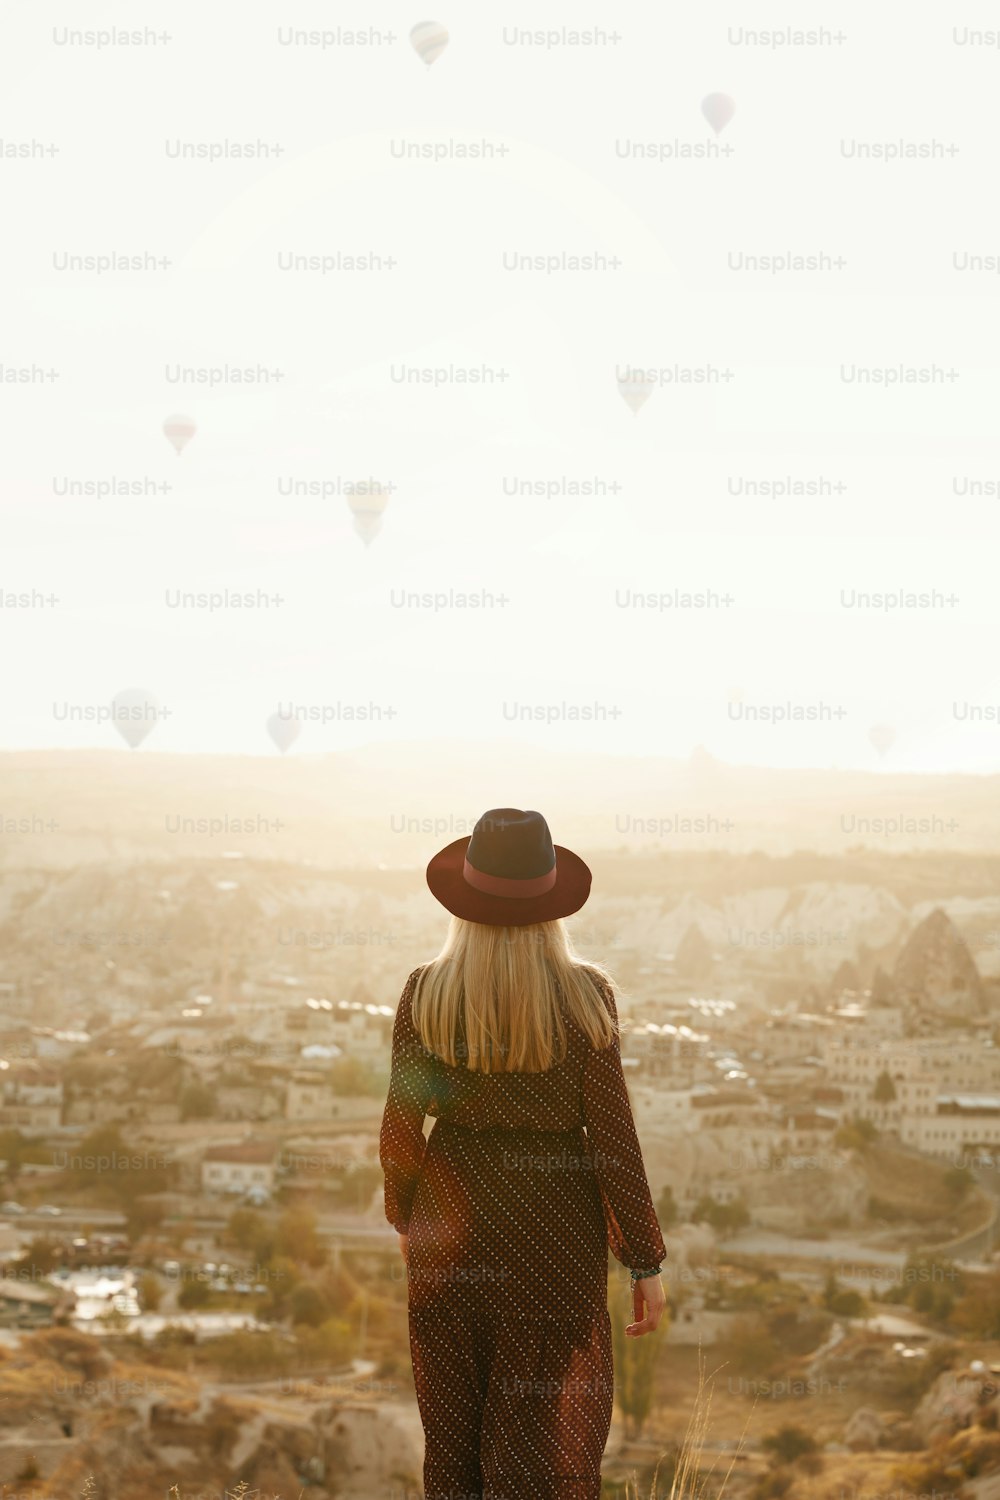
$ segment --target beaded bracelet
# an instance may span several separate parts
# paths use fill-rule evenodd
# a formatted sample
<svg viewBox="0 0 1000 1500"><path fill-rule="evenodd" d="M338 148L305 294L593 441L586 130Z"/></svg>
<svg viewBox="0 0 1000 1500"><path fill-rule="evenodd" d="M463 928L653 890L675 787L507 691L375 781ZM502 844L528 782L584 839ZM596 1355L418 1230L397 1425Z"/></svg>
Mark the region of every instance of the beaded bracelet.
<svg viewBox="0 0 1000 1500"><path fill-rule="evenodd" d="M630 1270L630 1277L633 1284L639 1280L661 1275L661 1267L657 1266L648 1270Z"/></svg>

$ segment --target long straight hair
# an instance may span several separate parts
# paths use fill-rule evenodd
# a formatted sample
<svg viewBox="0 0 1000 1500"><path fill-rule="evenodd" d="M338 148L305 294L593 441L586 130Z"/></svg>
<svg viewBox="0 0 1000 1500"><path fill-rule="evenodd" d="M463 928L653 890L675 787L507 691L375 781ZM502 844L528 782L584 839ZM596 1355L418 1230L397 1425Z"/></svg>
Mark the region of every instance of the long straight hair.
<svg viewBox="0 0 1000 1500"><path fill-rule="evenodd" d="M443 948L418 977L410 1004L413 1023L425 1047L447 1063L484 1073L543 1072L566 1059L567 1031L560 998L569 1017L598 1050L610 1045L618 1031L597 986L612 982L601 966L584 962L574 951L563 919L518 927L501 927L469 922L453 916Z"/></svg>

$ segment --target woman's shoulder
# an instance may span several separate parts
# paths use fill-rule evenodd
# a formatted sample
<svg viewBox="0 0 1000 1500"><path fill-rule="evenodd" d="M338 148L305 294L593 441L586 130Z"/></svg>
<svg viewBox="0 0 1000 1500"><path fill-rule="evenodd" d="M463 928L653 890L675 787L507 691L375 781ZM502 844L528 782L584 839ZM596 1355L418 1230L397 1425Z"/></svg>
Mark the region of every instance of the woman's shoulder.
<svg viewBox="0 0 1000 1500"><path fill-rule="evenodd" d="M402 998L409 998L415 989L421 975L431 966L430 961L417 966L417 967L411 971L404 984L402 994Z"/></svg>
<svg viewBox="0 0 1000 1500"><path fill-rule="evenodd" d="M581 962L578 967L588 978L611 1009L615 1007L615 995L613 983L607 973L595 965Z"/></svg>
<svg viewBox="0 0 1000 1500"><path fill-rule="evenodd" d="M617 1032L618 1018L614 987L610 977L599 967L582 962L575 965L577 972L585 977L585 982L589 982L600 998L611 1020L613 1033ZM560 987L560 1008L573 1033L585 1044L585 1049L589 1050L593 1044L588 1035L589 1027L582 1019L575 1005L568 1002Z"/></svg>
<svg viewBox="0 0 1000 1500"><path fill-rule="evenodd" d="M412 970L404 983L396 1010L397 1018L401 1021L409 1022L411 1018L411 1010L414 995L420 976L429 965L423 964Z"/></svg>

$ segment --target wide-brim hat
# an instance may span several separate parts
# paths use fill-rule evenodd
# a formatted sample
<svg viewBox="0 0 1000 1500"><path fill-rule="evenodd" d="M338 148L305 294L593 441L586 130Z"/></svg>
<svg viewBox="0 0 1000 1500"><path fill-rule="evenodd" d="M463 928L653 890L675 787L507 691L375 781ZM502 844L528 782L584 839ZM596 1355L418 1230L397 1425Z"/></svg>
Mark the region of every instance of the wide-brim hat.
<svg viewBox="0 0 1000 1500"><path fill-rule="evenodd" d="M591 871L580 857L567 848L553 844L547 822L539 812L506 808L489 810L478 821L471 836L458 839L439 851L427 865L426 879L433 896L453 914L467 921L496 926L521 926L550 921L573 914L583 906L590 895Z"/></svg>

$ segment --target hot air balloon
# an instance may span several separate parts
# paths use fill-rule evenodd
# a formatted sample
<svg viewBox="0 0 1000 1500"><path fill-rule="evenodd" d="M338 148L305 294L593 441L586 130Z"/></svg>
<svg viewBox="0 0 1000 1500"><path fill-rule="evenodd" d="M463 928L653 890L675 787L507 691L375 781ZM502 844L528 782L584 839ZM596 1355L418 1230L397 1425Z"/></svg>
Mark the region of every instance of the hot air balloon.
<svg viewBox="0 0 1000 1500"><path fill-rule="evenodd" d="M896 737L896 729L886 725L877 725L870 728L868 737L871 743L877 751L882 758L894 742Z"/></svg>
<svg viewBox="0 0 1000 1500"><path fill-rule="evenodd" d="M382 491L372 492L369 484L367 493L356 493L348 497L348 503L354 519L354 529L368 547L381 528L381 517L388 501L388 495Z"/></svg>
<svg viewBox="0 0 1000 1500"><path fill-rule="evenodd" d="M618 379L618 389L623 399L635 416L654 390L654 383L645 378L642 371L635 371L630 368L624 377Z"/></svg>
<svg viewBox="0 0 1000 1500"><path fill-rule="evenodd" d="M184 415L176 414L168 417L164 422L163 427L164 433L174 448L178 459L184 448L196 431L196 425L193 419Z"/></svg>
<svg viewBox="0 0 1000 1500"><path fill-rule="evenodd" d="M440 23L432 21L417 23L411 30L410 37L411 44L428 67L440 57L448 44L449 36L447 29Z"/></svg>
<svg viewBox="0 0 1000 1500"><path fill-rule="evenodd" d="M301 731L301 722L293 715L285 715L278 711L273 714L268 718L266 728L277 748L285 754L298 737Z"/></svg>
<svg viewBox="0 0 1000 1500"><path fill-rule="evenodd" d="M131 749L137 748L151 732L157 723L159 706L156 698L145 689L132 688L118 692L111 703L114 726Z"/></svg>
<svg viewBox="0 0 1000 1500"><path fill-rule="evenodd" d="M735 102L730 96L719 93L708 94L702 101L701 109L704 116L717 134L729 123L735 111Z"/></svg>

